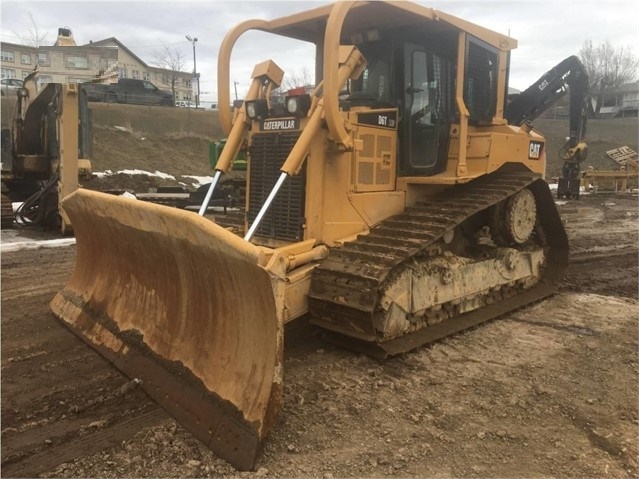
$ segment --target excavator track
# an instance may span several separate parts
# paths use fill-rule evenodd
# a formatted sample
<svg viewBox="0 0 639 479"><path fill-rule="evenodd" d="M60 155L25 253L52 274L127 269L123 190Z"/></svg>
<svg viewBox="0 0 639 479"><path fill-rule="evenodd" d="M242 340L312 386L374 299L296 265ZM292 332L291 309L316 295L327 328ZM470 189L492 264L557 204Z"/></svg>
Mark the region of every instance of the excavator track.
<svg viewBox="0 0 639 479"><path fill-rule="evenodd" d="M569 253L567 237L547 184L539 175L528 172L507 172L499 171L465 184L454 187L428 202L410 207L403 213L384 220L368 234L331 251L330 255L314 270L309 297L309 304L313 323L326 329L330 338L346 346L376 357L385 357L405 352L427 343L432 342L541 299L555 292L567 266ZM485 306L458 315L454 304L445 304L434 313L427 326L410 333L386 340L375 329L375 315L379 312L382 293L397 272L413 263L439 256L445 248L443 237L466 221L496 205L526 187L534 194L537 210L536 241L545 251L545 262L540 280L533 286L521 284L510 285L491 292L484 298Z"/></svg>

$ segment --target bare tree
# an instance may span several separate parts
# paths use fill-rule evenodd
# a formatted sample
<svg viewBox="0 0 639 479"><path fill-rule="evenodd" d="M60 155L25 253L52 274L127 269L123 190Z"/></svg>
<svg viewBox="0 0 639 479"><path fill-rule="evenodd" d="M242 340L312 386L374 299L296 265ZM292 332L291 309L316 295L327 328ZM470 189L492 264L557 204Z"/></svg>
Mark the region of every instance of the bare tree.
<svg viewBox="0 0 639 479"><path fill-rule="evenodd" d="M306 66L302 66L299 71L293 70L289 73L285 74L281 88L284 90L288 90L299 87L304 87L314 85L314 80L308 67Z"/></svg>
<svg viewBox="0 0 639 479"><path fill-rule="evenodd" d="M635 80L639 66L639 61L630 48L624 47L615 47L608 41L594 46L591 40L587 40L580 49L579 56L589 75L590 89L590 94L593 101L589 102L590 113L595 119L599 114L606 92L617 87Z"/></svg>
<svg viewBox="0 0 639 479"><path fill-rule="evenodd" d="M43 45L51 43L48 39L48 32L44 32L40 30L36 21L31 11L29 11L28 14L30 25L26 30L26 33L22 34L14 33L20 40L23 44L37 48Z"/></svg>
<svg viewBox="0 0 639 479"><path fill-rule="evenodd" d="M282 83L279 87L272 92L271 100L275 100L283 103L288 90L300 87L305 87L314 86L314 79L308 67L302 66L299 71L295 70L285 73Z"/></svg>
<svg viewBox="0 0 639 479"><path fill-rule="evenodd" d="M154 63L159 67L165 70L164 77L165 83L170 85L173 96L175 97L176 85L184 67L185 67L185 54L177 48L172 48L166 45L164 45L163 49L154 55Z"/></svg>

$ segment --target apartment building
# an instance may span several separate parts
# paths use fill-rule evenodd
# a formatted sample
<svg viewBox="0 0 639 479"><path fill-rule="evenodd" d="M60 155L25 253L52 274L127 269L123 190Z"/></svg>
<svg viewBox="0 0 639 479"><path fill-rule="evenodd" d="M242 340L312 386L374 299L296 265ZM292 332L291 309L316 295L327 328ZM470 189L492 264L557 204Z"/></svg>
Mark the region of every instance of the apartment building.
<svg viewBox="0 0 639 479"><path fill-rule="evenodd" d="M639 115L639 81L631 83L625 84L613 89L611 89L604 94L602 106L600 110L600 118L637 118Z"/></svg>
<svg viewBox="0 0 639 479"><path fill-rule="evenodd" d="M23 80L27 75L33 71L38 62L38 49L33 47L4 42L2 42L0 55L1 79L10 78Z"/></svg>
<svg viewBox="0 0 639 479"><path fill-rule="evenodd" d="M173 71L149 65L123 44L116 37L112 37L105 39L91 42L84 47L99 47L115 49L118 53L117 59L118 75L121 78L143 79L151 82L161 89L171 91L173 85L174 91L174 96L176 100L190 100L194 97L192 89L192 82L193 74L191 73Z"/></svg>
<svg viewBox="0 0 639 479"><path fill-rule="evenodd" d="M7 78L23 79L38 66L40 83L79 83L93 80L107 72L117 70L117 76L113 76L112 81L116 81L117 77L124 78L144 79L152 82L160 89L171 91L173 87L176 100L189 100L193 97L192 84L193 73L171 71L149 65L114 37L81 45L76 45L70 30L66 28L60 28L56 43L52 46L34 47L1 41L0 63L2 79Z"/></svg>

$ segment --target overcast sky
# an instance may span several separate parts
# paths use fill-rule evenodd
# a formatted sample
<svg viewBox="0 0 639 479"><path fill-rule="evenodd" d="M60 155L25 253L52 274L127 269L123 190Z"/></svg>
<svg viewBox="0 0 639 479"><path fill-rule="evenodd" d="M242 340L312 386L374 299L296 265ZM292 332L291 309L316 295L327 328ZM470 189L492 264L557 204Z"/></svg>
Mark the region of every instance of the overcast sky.
<svg viewBox="0 0 639 479"><path fill-rule="evenodd" d="M185 1L30 1L1 0L1 41L18 43L33 30L32 17L41 33L46 33L49 44L55 42L58 27L70 27L78 45L114 36L146 62L153 65L155 55L166 45L181 50L185 57L187 71L193 71L192 45L185 39L186 34L199 39L196 45L197 70L201 73L202 98L213 100L217 95L216 61L221 40L230 27L244 20L256 18L269 20L329 3L325 1ZM609 40L613 45L631 48L639 55L639 2L635 0L610 0L588 1L584 0L432 1L419 0L418 3L452 14L480 25L511 36L518 40L519 46L512 54L510 86L520 89L526 88L545 72L567 56L577 53L587 39L596 44ZM286 71L294 71L298 77L304 67L311 71L314 65L313 48L306 43L289 40L277 40L262 32L248 32L236 43L231 63L231 82L238 81L238 93L241 98L248 88L252 68L257 63L270 58Z"/></svg>

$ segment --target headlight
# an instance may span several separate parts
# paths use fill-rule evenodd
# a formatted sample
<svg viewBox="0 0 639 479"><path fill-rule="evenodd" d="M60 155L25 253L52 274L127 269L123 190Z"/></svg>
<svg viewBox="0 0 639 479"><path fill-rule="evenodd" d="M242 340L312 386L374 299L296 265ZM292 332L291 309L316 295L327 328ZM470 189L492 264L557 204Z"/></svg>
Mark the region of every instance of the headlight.
<svg viewBox="0 0 639 479"><path fill-rule="evenodd" d="M287 106L287 109L289 113L294 114L297 112L298 108L298 98L296 97L288 97L286 102Z"/></svg>
<svg viewBox="0 0 639 479"><path fill-rule="evenodd" d="M286 108L289 113L298 117L305 117L310 109L311 103L311 98L309 94L301 94L303 95L287 96L286 99Z"/></svg>
<svg viewBox="0 0 639 479"><path fill-rule="evenodd" d="M266 99L257 99L259 100L246 101L246 114L251 120L255 120L267 118L269 113L268 104Z"/></svg>
<svg viewBox="0 0 639 479"><path fill-rule="evenodd" d="M246 112L247 112L247 116L252 119L255 119L257 115L256 116L256 111L255 104L251 102L249 103L247 103Z"/></svg>

